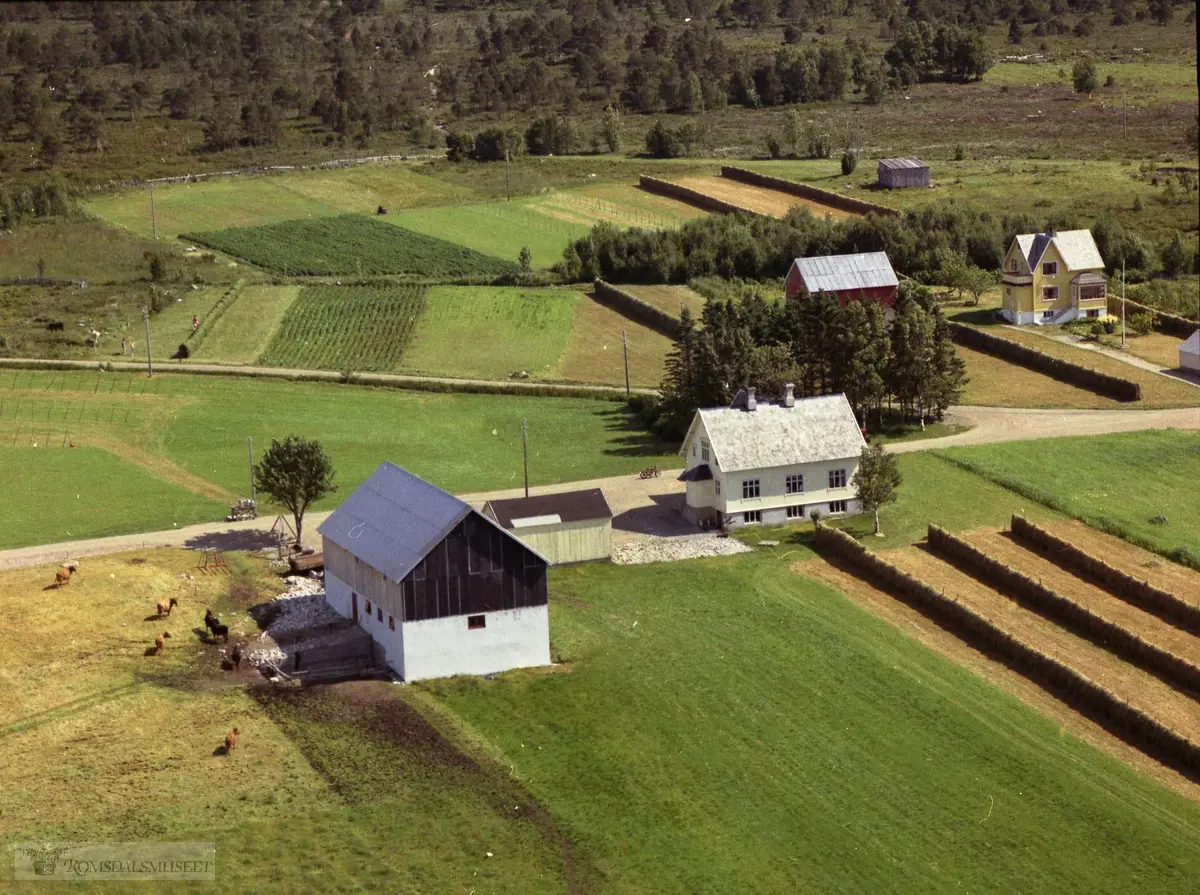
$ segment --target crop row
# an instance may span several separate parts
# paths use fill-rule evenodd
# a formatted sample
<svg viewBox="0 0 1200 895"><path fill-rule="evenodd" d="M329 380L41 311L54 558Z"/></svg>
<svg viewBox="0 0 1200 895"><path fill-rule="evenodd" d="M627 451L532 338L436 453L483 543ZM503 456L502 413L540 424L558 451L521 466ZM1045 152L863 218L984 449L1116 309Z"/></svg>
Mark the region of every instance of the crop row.
<svg viewBox="0 0 1200 895"><path fill-rule="evenodd" d="M322 287L306 287L287 311L276 334L259 360L262 365L317 369L371 371L385 371L395 369L411 339L415 324L425 307L425 288L420 286L368 287Z"/></svg>
<svg viewBox="0 0 1200 895"><path fill-rule="evenodd" d="M288 275L332 276L405 275L424 279L493 278L515 272L514 264L452 243L358 215L343 215L182 235L186 239L242 259L262 268Z"/></svg>

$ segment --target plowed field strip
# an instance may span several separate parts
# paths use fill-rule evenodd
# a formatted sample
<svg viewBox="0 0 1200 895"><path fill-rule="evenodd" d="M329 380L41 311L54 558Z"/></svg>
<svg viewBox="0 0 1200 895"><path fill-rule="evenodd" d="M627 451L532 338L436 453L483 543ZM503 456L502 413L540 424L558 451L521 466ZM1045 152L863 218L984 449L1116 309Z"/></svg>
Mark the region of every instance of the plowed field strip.
<svg viewBox="0 0 1200 895"><path fill-rule="evenodd" d="M1101 648L1032 612L918 547L907 547L887 553L889 561L976 610L1030 646L1075 669L1128 703L1139 708L1193 741L1200 743L1200 703L1180 693L1153 676L1119 659Z"/></svg>
<svg viewBox="0 0 1200 895"><path fill-rule="evenodd" d="M1092 612L1195 665L1200 666L1200 639L1120 599L1058 566L1040 554L1026 549L1005 534L992 532L969 532L961 536L993 557L1040 581L1061 595L1069 598Z"/></svg>
<svg viewBox="0 0 1200 895"><path fill-rule="evenodd" d="M1150 552L1127 541L1105 533L1074 520L1063 520L1051 523L1038 522L1050 531L1127 573L1192 603L1200 603L1200 573Z"/></svg>
<svg viewBox="0 0 1200 895"><path fill-rule="evenodd" d="M747 184L715 176L684 178L673 181L718 199L767 215L782 217L793 207L802 206L808 207L815 216L822 218L829 214L835 220L841 220L855 216L846 212L791 194Z"/></svg>

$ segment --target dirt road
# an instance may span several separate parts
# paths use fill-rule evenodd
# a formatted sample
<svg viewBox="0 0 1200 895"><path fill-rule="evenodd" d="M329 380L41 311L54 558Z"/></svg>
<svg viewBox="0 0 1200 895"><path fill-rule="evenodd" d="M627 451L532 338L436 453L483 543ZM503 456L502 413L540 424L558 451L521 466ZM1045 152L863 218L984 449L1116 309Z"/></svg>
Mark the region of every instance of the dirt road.
<svg viewBox="0 0 1200 895"><path fill-rule="evenodd" d="M1064 437L1167 428L1200 430L1200 408L1140 411L1078 410L1035 410L962 406L952 410L947 422L973 427L956 435L899 443L890 449L902 453L930 449L1052 437ZM275 516L236 523L216 522L163 531L68 542L0 551L0 570L63 562L67 559L155 547L176 547L230 549L253 549L273 544L268 534ZM603 488L617 519L615 526L619 540L622 532L673 533L675 527L673 505L684 488L676 479L677 471L664 471L659 479L639 480L633 475L532 487L531 493L540 494L595 487ZM463 499L480 506L489 498L521 496L522 488L462 495ZM315 530L328 513L309 513L305 520L305 541L314 547L320 543Z"/></svg>

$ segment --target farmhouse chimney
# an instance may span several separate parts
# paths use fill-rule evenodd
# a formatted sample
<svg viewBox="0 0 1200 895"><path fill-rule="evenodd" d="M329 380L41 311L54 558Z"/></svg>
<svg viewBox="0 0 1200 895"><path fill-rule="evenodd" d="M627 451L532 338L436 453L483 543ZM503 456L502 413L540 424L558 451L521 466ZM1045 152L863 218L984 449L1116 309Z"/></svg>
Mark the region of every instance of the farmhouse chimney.
<svg viewBox="0 0 1200 895"><path fill-rule="evenodd" d="M794 407L795 403L794 392L794 383L786 383L784 387L785 391L783 403L785 407L790 408Z"/></svg>
<svg viewBox="0 0 1200 895"><path fill-rule="evenodd" d="M757 407L757 403L755 395L756 389L753 387L747 387L747 394L746 409L749 411L755 411Z"/></svg>

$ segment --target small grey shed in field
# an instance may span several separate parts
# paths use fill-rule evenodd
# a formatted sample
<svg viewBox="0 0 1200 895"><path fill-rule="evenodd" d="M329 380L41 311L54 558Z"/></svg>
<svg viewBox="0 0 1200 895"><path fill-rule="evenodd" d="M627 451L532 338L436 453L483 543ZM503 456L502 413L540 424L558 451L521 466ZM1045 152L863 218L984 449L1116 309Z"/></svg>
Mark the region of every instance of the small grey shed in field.
<svg viewBox="0 0 1200 895"><path fill-rule="evenodd" d="M888 188L928 187L930 183L930 174L928 165L916 158L891 158L878 160L878 183L881 187Z"/></svg>

